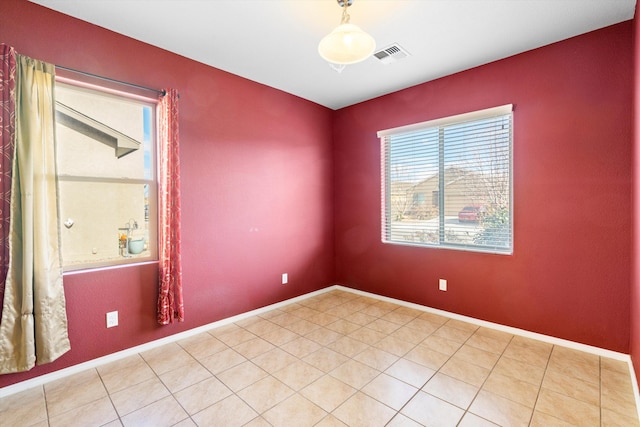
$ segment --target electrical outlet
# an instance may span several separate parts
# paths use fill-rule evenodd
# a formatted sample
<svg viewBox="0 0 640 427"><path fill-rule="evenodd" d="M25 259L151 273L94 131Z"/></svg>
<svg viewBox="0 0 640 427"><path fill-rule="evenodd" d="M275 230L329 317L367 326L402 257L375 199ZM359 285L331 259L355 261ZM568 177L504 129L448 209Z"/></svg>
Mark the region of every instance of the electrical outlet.
<svg viewBox="0 0 640 427"><path fill-rule="evenodd" d="M287 284L288 282L288 273L283 273L282 276L282 284Z"/></svg>
<svg viewBox="0 0 640 427"><path fill-rule="evenodd" d="M439 279L439 290L443 291L447 291L447 280L445 279Z"/></svg>
<svg viewBox="0 0 640 427"><path fill-rule="evenodd" d="M106 327L109 328L113 327L118 326L118 311L112 311L114 312L110 312L106 313Z"/></svg>

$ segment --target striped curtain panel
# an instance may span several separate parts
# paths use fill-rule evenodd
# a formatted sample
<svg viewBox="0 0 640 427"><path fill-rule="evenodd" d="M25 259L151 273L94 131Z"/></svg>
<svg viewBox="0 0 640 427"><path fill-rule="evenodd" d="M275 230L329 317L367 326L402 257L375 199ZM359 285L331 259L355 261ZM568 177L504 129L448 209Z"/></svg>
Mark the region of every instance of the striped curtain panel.
<svg viewBox="0 0 640 427"><path fill-rule="evenodd" d="M160 102L160 145L159 154L160 162L159 201L159 290L157 312L157 320L159 324L164 325L179 321L184 321L184 311L182 291L181 256L180 252L181 240L180 174L178 124L178 92L174 89L168 89Z"/></svg>

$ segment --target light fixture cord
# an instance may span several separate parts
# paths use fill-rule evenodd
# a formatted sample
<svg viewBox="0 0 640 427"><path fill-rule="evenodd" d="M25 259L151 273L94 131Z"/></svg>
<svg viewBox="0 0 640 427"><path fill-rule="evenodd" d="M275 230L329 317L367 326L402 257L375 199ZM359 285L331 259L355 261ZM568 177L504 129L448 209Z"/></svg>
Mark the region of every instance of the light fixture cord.
<svg viewBox="0 0 640 427"><path fill-rule="evenodd" d="M341 21L341 25L344 24L348 24L350 21L350 16L348 13L347 9L349 5L347 0L345 0L344 3L342 16Z"/></svg>

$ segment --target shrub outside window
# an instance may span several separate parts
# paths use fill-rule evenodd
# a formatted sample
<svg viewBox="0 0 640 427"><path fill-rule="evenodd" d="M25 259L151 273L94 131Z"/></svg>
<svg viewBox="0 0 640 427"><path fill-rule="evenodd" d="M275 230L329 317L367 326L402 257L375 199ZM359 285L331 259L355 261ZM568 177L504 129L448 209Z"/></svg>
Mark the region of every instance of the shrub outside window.
<svg viewBox="0 0 640 427"><path fill-rule="evenodd" d="M156 104L113 94L57 82L56 87L56 153L61 225L61 242L64 271L123 264L157 259L157 187L155 154L156 150Z"/></svg>
<svg viewBox="0 0 640 427"><path fill-rule="evenodd" d="M381 139L382 157L382 242L387 243L448 248L492 253L511 254L513 249L512 202L512 104L377 132Z"/></svg>

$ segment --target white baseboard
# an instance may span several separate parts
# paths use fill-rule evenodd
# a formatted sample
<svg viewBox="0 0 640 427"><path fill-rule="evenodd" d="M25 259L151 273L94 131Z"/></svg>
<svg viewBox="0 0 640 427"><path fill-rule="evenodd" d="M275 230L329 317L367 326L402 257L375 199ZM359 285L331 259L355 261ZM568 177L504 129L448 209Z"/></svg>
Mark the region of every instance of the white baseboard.
<svg viewBox="0 0 640 427"><path fill-rule="evenodd" d="M50 373L23 381L0 389L0 398L26 390L62 378L146 351L163 345L181 340L210 330L282 307L334 290L340 290L372 298L431 313L493 329L577 350L625 362L628 364L638 410L640 419L640 395L637 380L630 355L558 338L482 320L392 298L350 288L340 285L333 285L326 288L296 297L277 303L224 319L160 339L156 340Z"/></svg>

